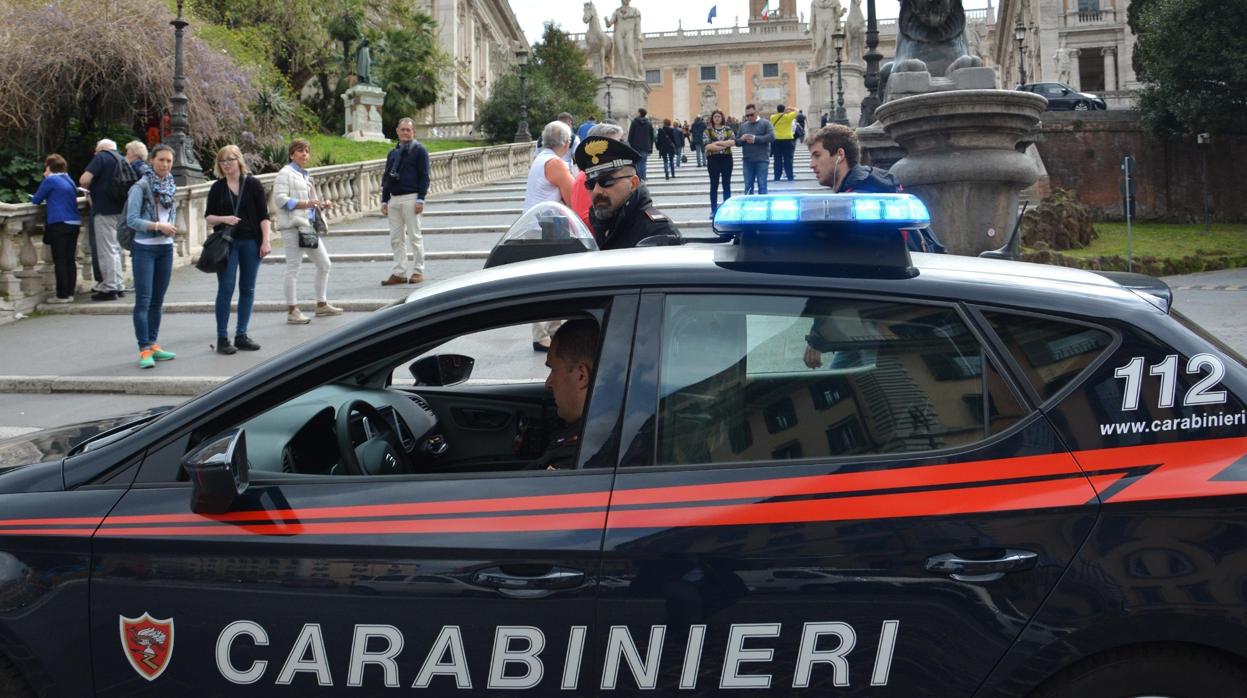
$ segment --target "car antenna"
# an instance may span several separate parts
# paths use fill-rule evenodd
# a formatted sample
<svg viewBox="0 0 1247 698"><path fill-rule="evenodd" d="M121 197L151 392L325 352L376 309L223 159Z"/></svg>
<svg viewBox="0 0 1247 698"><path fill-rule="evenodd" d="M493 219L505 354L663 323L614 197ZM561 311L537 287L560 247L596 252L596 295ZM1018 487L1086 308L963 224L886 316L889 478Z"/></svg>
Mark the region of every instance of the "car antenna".
<svg viewBox="0 0 1247 698"><path fill-rule="evenodd" d="M979 254L980 257L998 259L1017 260L1020 254L1022 237L1020 233L1020 226L1023 217L1029 204L1029 200L1023 200L1014 227L1008 240L1003 246L997 249L985 251Z"/></svg>

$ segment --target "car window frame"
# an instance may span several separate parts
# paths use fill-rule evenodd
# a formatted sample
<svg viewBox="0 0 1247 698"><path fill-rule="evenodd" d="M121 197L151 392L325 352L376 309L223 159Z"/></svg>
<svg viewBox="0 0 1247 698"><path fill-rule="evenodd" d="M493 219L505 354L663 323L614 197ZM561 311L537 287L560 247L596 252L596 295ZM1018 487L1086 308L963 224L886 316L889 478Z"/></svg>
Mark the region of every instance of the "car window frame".
<svg viewBox="0 0 1247 698"><path fill-rule="evenodd" d="M689 287L674 289L650 289L642 292L634 347L632 369L624 410L625 419L620 438L620 455L617 467L661 472L691 470L751 468L780 468L825 463L837 465L876 462L885 457L899 464L909 461L953 456L990 447L1009 438L1043 416L1026 397L1015 377L1004 365L1004 359L963 302L921 298L904 295L872 295L856 292L808 288ZM1007 428L970 443L929 450L885 454L871 453L842 456L821 456L784 460L725 461L693 464L657 464L657 438L663 323L667 297L705 294L732 295L817 297L846 301L871 302L890 302L953 310L982 348L1023 413L1016 422Z"/></svg>
<svg viewBox="0 0 1247 698"><path fill-rule="evenodd" d="M1013 383L1021 387L1033 409L1043 412L1048 411L1078 389L1088 378L1114 355L1123 342L1121 332L1114 327L1080 318L977 303L966 303L966 309L981 326L982 330L990 339L996 351L1005 361L1004 370L1012 374ZM1086 327L1106 332L1110 335L1110 342L1101 354L1051 397L1044 399L987 318L983 312L993 312L1030 317Z"/></svg>
<svg viewBox="0 0 1247 698"><path fill-rule="evenodd" d="M447 332L458 326L457 336L483 330L528 322L515 314L518 308L540 309L533 317L557 315L575 305L580 313L594 317L608 333L618 324L630 335L635 328L637 289L596 289L570 297L565 293L536 295L494 300L478 306L467 305L365 335L349 349L345 348L332 356L320 356L292 368L280 383L268 385L261 394L252 394L245 403L223 408L165 437L147 449L131 486L140 489L177 487L189 489L191 483L181 478L181 459L193 448L234 425L240 424L318 387L339 381L352 375L350 370L337 373L333 379L317 379L313 388L288 389L323 371L325 362L351 362L351 356L358 352L385 353L388 344L425 333L447 336ZM293 475L253 478L250 485L279 485L317 483L403 482L413 479L447 478L462 479L524 476L525 470L463 473L410 473L378 476L358 475ZM617 379L622 385L626 379L596 369L588 397L584 437L589 435L590 416L596 418L595 426L609 421L601 413L612 409L606 400L593 400L596 394L610 390L602 384ZM388 350L391 356L415 357L435 346L437 341L411 345L401 352ZM583 471L581 448L576 468L552 473L532 471L540 475L573 475ZM603 341L599 350L599 363L609 348ZM617 420L623 408L621 402L613 407ZM381 362L381 356L363 363L371 365ZM613 391L620 395L626 394L622 386ZM487 317L498 318L501 322L488 322ZM625 348L630 358L631 341Z"/></svg>

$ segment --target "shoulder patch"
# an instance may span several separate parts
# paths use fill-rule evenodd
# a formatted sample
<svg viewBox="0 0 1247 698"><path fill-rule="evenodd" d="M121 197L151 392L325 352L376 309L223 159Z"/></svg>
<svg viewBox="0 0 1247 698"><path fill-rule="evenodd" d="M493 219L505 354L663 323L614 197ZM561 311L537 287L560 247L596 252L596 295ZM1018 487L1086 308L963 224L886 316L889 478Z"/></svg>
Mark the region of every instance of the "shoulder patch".
<svg viewBox="0 0 1247 698"><path fill-rule="evenodd" d="M653 222L668 221L669 219L666 215L662 213L657 209L653 207L649 207L643 210L649 220Z"/></svg>

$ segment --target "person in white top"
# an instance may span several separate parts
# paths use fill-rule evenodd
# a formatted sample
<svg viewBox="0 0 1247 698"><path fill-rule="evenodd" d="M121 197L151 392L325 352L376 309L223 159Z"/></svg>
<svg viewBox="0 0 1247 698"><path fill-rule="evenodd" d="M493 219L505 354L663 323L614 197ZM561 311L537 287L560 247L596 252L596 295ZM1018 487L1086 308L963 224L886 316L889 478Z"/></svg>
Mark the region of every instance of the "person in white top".
<svg viewBox="0 0 1247 698"><path fill-rule="evenodd" d="M564 158L569 152L573 133L567 123L557 120L547 124L542 131L542 147L535 156L529 171L523 208L525 212L538 203L552 201L571 207L573 178ZM541 352L548 351L553 331L557 329L559 322L537 322L532 327L533 339L533 350Z"/></svg>
<svg viewBox="0 0 1247 698"><path fill-rule="evenodd" d="M316 300L315 317L340 315L343 311L327 301L327 288L331 262L324 240L319 239L315 248L299 247L300 231L311 233L314 229L311 216L321 216L333 205L332 201L317 198L311 176L305 168L310 159L310 143L303 139L294 139L288 148L290 161L274 178L272 199L277 215L277 227L282 236L286 265L283 285L288 314L287 324L308 324L311 320L300 311L296 300L297 279L304 254L315 264L317 270L314 285Z"/></svg>

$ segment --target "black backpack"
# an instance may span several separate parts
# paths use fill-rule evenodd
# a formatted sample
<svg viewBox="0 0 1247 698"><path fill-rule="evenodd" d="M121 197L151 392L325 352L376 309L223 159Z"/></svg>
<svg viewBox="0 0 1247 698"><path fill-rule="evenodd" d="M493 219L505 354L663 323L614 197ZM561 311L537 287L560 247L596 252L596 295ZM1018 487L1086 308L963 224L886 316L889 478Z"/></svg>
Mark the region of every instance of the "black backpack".
<svg viewBox="0 0 1247 698"><path fill-rule="evenodd" d="M116 151L107 151L114 157L114 167L107 184L109 193L115 201L125 202L131 187L138 179L139 175L126 159Z"/></svg>

